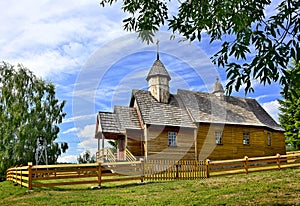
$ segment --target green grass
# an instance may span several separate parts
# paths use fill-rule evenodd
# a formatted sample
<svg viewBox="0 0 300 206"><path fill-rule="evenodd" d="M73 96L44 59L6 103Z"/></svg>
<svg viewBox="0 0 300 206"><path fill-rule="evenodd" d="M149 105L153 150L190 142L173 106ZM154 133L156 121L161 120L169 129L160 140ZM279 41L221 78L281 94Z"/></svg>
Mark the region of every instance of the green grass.
<svg viewBox="0 0 300 206"><path fill-rule="evenodd" d="M0 204L3 205L300 205L300 168L295 169L289 169L278 171L273 171L229 176L221 177L214 177L207 179L177 181L161 182L142 184L136 184L136 181L128 183L105 183L100 190L94 190L90 189L90 185L68 186L34 189L34 192L27 192L27 189L16 186L10 182L0 182Z"/></svg>

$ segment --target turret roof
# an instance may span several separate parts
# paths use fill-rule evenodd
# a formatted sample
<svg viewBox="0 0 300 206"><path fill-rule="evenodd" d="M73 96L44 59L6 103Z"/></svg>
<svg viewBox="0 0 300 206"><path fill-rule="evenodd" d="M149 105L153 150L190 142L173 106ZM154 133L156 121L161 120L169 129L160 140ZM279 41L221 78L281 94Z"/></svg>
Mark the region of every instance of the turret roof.
<svg viewBox="0 0 300 206"><path fill-rule="evenodd" d="M168 72L162 62L158 59L154 62L154 63L149 72L146 79L148 81L151 77L158 76L163 76L167 78L169 79L167 80L171 80L171 78Z"/></svg>
<svg viewBox="0 0 300 206"><path fill-rule="evenodd" d="M224 93L225 92L223 87L219 80L218 76L216 79L215 85L214 83L212 94L213 92L213 94L216 93Z"/></svg>

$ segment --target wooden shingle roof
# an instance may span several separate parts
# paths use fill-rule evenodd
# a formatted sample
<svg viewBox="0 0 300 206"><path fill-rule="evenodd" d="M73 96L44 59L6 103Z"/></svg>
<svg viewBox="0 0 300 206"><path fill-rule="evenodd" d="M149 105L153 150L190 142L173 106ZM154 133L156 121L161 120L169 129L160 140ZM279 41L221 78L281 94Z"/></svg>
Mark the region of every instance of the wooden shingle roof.
<svg viewBox="0 0 300 206"><path fill-rule="evenodd" d="M185 90L178 90L177 94L178 94L186 106L194 121L197 122L229 124L243 125L262 126L277 130L284 131L258 103L255 99L251 99L235 97L229 96L220 98L210 93L196 92Z"/></svg>
<svg viewBox="0 0 300 206"><path fill-rule="evenodd" d="M168 72L162 62L158 59L154 62L154 63L149 72L146 79L148 81L151 77L158 76L163 76L168 78L168 80L171 80L171 78Z"/></svg>
<svg viewBox="0 0 300 206"><path fill-rule="evenodd" d="M123 129L141 129L140 122L137 113L136 108L121 106L115 106L114 109L114 113L117 115L120 126Z"/></svg>
<svg viewBox="0 0 300 206"><path fill-rule="evenodd" d="M194 128L196 127L184 106L180 98L176 95L170 95L170 104L161 103L151 96L150 92L142 90L133 90L132 94L136 101L140 112L142 120L144 124L150 124L159 125L172 126L185 127Z"/></svg>
<svg viewBox="0 0 300 206"><path fill-rule="evenodd" d="M100 131L104 133L113 133L117 134L121 133L125 133L125 129L141 129L140 123L138 117L136 109L122 106L115 106L114 111L113 113L109 112L100 112L98 113L100 120Z"/></svg>
<svg viewBox="0 0 300 206"><path fill-rule="evenodd" d="M114 133L119 134L117 133L122 133L119 121L117 115L115 113L107 112L99 112L98 115L98 117L100 121L100 128L99 130L104 133Z"/></svg>

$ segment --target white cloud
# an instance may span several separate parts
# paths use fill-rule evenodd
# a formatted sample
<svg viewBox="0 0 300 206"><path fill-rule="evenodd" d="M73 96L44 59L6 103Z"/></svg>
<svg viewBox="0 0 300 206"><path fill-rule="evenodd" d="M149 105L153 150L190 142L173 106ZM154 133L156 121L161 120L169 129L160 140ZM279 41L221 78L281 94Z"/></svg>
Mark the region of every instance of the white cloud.
<svg viewBox="0 0 300 206"><path fill-rule="evenodd" d="M95 137L95 124L91 124L93 125L86 125L83 129L79 131L77 135L80 139L82 141L78 144L78 148L81 149L88 150L93 154L95 154L97 150L97 140L93 137Z"/></svg>
<svg viewBox="0 0 300 206"><path fill-rule="evenodd" d="M22 56L12 60L14 64L21 63L26 67L33 71L35 75L42 77L48 76L55 75L58 77L57 72L60 72L70 73L76 69L78 65L76 59L72 59L71 57L62 55L57 51L51 50L52 51L49 50L45 51L41 52L43 53L27 53ZM53 71L57 73L54 74Z"/></svg>
<svg viewBox="0 0 300 206"><path fill-rule="evenodd" d="M59 157L58 156L57 162L62 163L77 163L77 156L75 155L63 155Z"/></svg>
<svg viewBox="0 0 300 206"><path fill-rule="evenodd" d="M96 115L98 114L86 114L88 115L83 115L71 117L66 119L64 119L62 123L67 123L79 121L85 121L93 119L95 120L96 119Z"/></svg>
<svg viewBox="0 0 300 206"><path fill-rule="evenodd" d="M61 133L63 134L74 133L79 131L79 128L78 128L72 127L74 128L71 128Z"/></svg>
<svg viewBox="0 0 300 206"><path fill-rule="evenodd" d="M68 0L51 2L37 1L30 0L25 2L12 0L10 1L0 1L0 8L6 8L1 11L0 24L2 25L0 29L0 52L1 60L7 61L14 64L21 63L25 66L34 71L36 75L44 77L59 77L59 73L74 73L80 68L91 54L99 45L108 40L116 37L122 35L122 18L123 14L118 4L112 7L101 8L98 2L85 0L73 2ZM110 12L114 9L114 13Z"/></svg>
<svg viewBox="0 0 300 206"><path fill-rule="evenodd" d="M279 107L280 106L277 100L273 100L275 101L267 102L263 103L262 106L275 121L278 122L279 118L278 119Z"/></svg>
<svg viewBox="0 0 300 206"><path fill-rule="evenodd" d="M82 138L83 139L90 139L94 138L95 134L95 124L91 124L93 125L86 125L83 129L78 132L78 137Z"/></svg>

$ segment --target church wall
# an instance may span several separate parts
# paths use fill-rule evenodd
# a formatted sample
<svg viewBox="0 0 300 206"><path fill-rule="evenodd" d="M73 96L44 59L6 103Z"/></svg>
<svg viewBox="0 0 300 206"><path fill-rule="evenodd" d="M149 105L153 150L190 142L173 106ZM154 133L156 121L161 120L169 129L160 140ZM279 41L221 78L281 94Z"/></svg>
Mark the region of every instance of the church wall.
<svg viewBox="0 0 300 206"><path fill-rule="evenodd" d="M168 127L151 125L148 129L148 148L147 146L148 152L148 159L165 159L170 160L191 159L195 159L195 152L194 133L194 129L190 128ZM168 132L177 132L177 142L176 146L168 146Z"/></svg>
<svg viewBox="0 0 300 206"><path fill-rule="evenodd" d="M197 151L198 159L202 160L206 159L215 160L222 160L231 159L244 158L244 156L253 157L275 155L278 153L281 154L285 154L285 143L284 136L283 132L273 131L269 131L262 127L241 126L231 125L226 125L200 124L198 131L197 138ZM250 144L243 144L243 136L244 132L249 132L250 136ZM222 144L216 144L216 131L222 131ZM268 131L271 135L271 144L272 145L268 146L267 135Z"/></svg>

